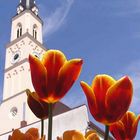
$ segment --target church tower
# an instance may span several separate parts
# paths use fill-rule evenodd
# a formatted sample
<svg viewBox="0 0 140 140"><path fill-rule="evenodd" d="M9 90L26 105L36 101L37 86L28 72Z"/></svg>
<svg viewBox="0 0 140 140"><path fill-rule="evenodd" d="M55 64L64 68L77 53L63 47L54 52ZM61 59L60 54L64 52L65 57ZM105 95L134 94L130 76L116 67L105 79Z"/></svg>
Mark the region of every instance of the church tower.
<svg viewBox="0 0 140 140"><path fill-rule="evenodd" d="M6 47L5 65L4 76L4 77L3 100L0 106L0 134L10 131L15 128L19 128L26 124L30 124L36 121L37 121L37 119L33 114L28 107L27 102L26 103L27 97L25 91L28 88L32 90L33 90L32 84L30 76L30 70L29 66L28 59L29 54L33 54L37 57L41 57L46 49L43 47L42 36L42 27L43 23L39 16L38 15L38 8L36 5L35 0L20 0L20 2L18 6L17 7L17 14L12 18L11 33L11 37L10 42Z"/></svg>

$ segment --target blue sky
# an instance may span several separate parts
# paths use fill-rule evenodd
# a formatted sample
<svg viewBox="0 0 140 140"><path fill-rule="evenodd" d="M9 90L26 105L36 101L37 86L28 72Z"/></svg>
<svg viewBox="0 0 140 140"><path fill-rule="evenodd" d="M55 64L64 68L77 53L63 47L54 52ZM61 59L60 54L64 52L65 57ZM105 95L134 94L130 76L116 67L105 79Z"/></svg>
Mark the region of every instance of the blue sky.
<svg viewBox="0 0 140 140"><path fill-rule="evenodd" d="M43 19L44 23L43 34L44 40L44 44L47 48L52 49L59 49L65 53L68 59L74 58L78 57L83 59L84 63L82 72L78 80L73 87L62 101L68 105L74 107L86 103L86 100L82 90L79 84L79 81L83 80L90 84L91 84L93 78L96 74L100 74L104 73L112 76L117 79L125 75L129 75L132 79L134 84L134 95L130 110L134 111L138 115L140 112L140 46L140 0L119 0L115 1L111 0L61 0L54 1L50 0L35 0L39 8L40 17ZM20 0L1 0L0 9L0 52L0 96L2 96L3 85L3 81L5 54L5 45L9 42L10 38L11 23L11 19L16 13L16 7ZM140 136L140 132L138 133L136 140ZM140 124L138 130L140 131Z"/></svg>

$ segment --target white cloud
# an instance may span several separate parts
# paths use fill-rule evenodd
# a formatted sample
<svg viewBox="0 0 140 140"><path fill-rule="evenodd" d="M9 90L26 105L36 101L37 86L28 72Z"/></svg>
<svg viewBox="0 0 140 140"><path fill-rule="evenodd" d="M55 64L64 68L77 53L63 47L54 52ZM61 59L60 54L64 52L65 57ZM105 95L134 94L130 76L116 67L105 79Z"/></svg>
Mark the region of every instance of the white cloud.
<svg viewBox="0 0 140 140"><path fill-rule="evenodd" d="M63 0L60 7L56 8L56 10L48 16L45 16L43 21L44 21L43 35L45 36L45 37L50 35L59 29L64 23L67 16L74 1L75 0Z"/></svg>

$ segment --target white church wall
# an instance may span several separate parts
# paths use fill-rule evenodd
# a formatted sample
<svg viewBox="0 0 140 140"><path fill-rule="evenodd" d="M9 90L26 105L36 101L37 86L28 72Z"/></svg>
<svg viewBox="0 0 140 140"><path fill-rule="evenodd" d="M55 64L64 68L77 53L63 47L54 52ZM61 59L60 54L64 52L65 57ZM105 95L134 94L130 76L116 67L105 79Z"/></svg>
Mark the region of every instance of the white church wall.
<svg viewBox="0 0 140 140"><path fill-rule="evenodd" d="M0 120L3 120L1 121L0 130L0 136L3 132L4 133L11 131L12 129L19 128L20 126L21 121L25 120L29 120L27 122L27 124L30 124L34 122L38 121L38 117L37 119L33 113L32 113L27 104L27 96L25 92L24 92L19 95L4 102L0 105L0 110L1 114L0 116ZM16 109L17 107L17 112L12 112L11 109L15 107ZM25 103L25 107L23 107L24 105Z"/></svg>
<svg viewBox="0 0 140 140"><path fill-rule="evenodd" d="M89 120L88 118L87 109L85 105L84 105L80 107L79 107L64 113L53 117L53 140L56 140L57 135L58 136L62 136L63 132L67 130L78 130L82 132L84 134L86 129L88 125ZM26 127L22 128L21 129L22 132L26 132L28 129L32 127L37 128L40 130L40 122L37 122L33 124ZM48 126L48 120L45 120L45 129L44 133L46 134L47 137L48 128L47 130ZM9 134L12 134L10 133L7 134L0 137L0 140L8 140L8 138ZM100 136L100 140L103 140L102 136L101 138Z"/></svg>

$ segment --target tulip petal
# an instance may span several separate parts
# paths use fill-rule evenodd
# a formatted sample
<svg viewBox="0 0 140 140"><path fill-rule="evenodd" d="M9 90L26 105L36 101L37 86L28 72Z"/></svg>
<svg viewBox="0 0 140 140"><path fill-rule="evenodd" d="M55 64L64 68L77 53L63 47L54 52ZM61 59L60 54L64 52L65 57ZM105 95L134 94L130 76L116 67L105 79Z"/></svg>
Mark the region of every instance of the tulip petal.
<svg viewBox="0 0 140 140"><path fill-rule="evenodd" d="M85 140L85 139L81 132L75 130L71 130L69 131L65 131L63 135L63 140Z"/></svg>
<svg viewBox="0 0 140 140"><path fill-rule="evenodd" d="M75 132L75 130L67 130L69 131L65 131L63 134L63 140L73 140L73 138L72 138Z"/></svg>
<svg viewBox="0 0 140 140"><path fill-rule="evenodd" d="M119 80L113 85L111 86L107 92L106 101L106 106L108 110L107 109L108 113L108 119L110 122L111 123L119 120L125 113L128 109L131 102L133 92L132 83L130 79L126 76L127 77L124 77Z"/></svg>
<svg viewBox="0 0 140 140"><path fill-rule="evenodd" d="M100 140L97 134L95 133L90 134L87 138L87 140Z"/></svg>
<svg viewBox="0 0 140 140"><path fill-rule="evenodd" d="M94 79L92 83L92 88L94 92L97 102L99 110L103 111L103 110L105 111L106 110L105 107L105 99L107 91L109 88L111 86L116 82L113 78L107 75L103 74L104 75L97 75Z"/></svg>
<svg viewBox="0 0 140 140"><path fill-rule="evenodd" d="M94 118L97 119L98 121L98 117L96 118L96 116L98 112L98 108L95 96L93 91L89 85L83 81L80 82L80 83L83 90L87 98L89 109Z"/></svg>
<svg viewBox="0 0 140 140"><path fill-rule="evenodd" d="M49 83L48 81L47 91L49 94L54 92L54 88L55 89L58 76L59 71L62 66L63 66L66 61L67 61L65 56L61 51L57 50L48 50L44 55L42 59L42 62L45 67L46 67L48 76L48 79Z"/></svg>
<svg viewBox="0 0 140 140"><path fill-rule="evenodd" d="M27 133L31 134L31 136L35 139L39 139L39 133L37 128L30 128L30 129L26 131L25 136Z"/></svg>
<svg viewBox="0 0 140 140"><path fill-rule="evenodd" d="M60 70L58 75L58 79L56 88L55 92L56 94L54 95L54 99L53 99L55 102L61 99L72 86L73 84L79 76L81 71L83 61L80 59L72 59L74 60L67 61Z"/></svg>
<svg viewBox="0 0 140 140"><path fill-rule="evenodd" d="M35 138L30 134L30 133L26 133L25 136L24 140L39 140Z"/></svg>
<svg viewBox="0 0 140 140"><path fill-rule="evenodd" d="M24 140L25 136L24 135L20 130L16 129L13 131L11 138L10 136L10 140Z"/></svg>
<svg viewBox="0 0 140 140"><path fill-rule="evenodd" d="M132 134L132 138L135 138L137 132L138 124L140 120L140 115L138 115L135 119L134 123L133 121L132 131L131 136Z"/></svg>
<svg viewBox="0 0 140 140"><path fill-rule="evenodd" d="M30 55L29 56L29 60L31 72L31 76L33 85L36 91L42 99L45 95L44 95L47 91L46 92L47 87L46 89L47 83L47 71L41 62L37 57Z"/></svg>
<svg viewBox="0 0 140 140"><path fill-rule="evenodd" d="M125 128L125 131L127 132L125 132L128 138L131 138L131 133L133 130L133 122L135 121L136 117L134 113L129 111L127 111L124 116L123 116L121 120ZM131 132L129 131L132 130Z"/></svg>
<svg viewBox="0 0 140 140"><path fill-rule="evenodd" d="M116 140L125 140L125 129L123 124L120 120L119 122L117 122L111 125L110 127L110 131L112 135L113 135Z"/></svg>
<svg viewBox="0 0 140 140"><path fill-rule="evenodd" d="M136 116L133 112L127 111L123 117L118 122L113 124L113 125L110 126L110 129L112 133L115 137L116 139L121 138L121 140L127 139L131 140L135 138L137 130L139 119L140 121L140 114L137 118Z"/></svg>
<svg viewBox="0 0 140 140"><path fill-rule="evenodd" d="M90 134L95 133L97 132L95 130L90 130L86 132L85 137L86 139Z"/></svg>
<svg viewBox="0 0 140 140"><path fill-rule="evenodd" d="M81 132L77 131L75 131L75 133L72 138L72 140L86 140Z"/></svg>
<svg viewBox="0 0 140 140"><path fill-rule="evenodd" d="M90 131L86 132L85 136L86 140L100 140L98 136L96 131L94 130L88 130Z"/></svg>
<svg viewBox="0 0 140 140"><path fill-rule="evenodd" d="M26 90L27 95L28 97L27 102L31 110L36 116L37 117L41 119L44 119L48 117L48 112L49 114L48 109L48 104L43 102L44 101L40 101L38 98L38 97L37 93L33 92L32 94L30 91L31 90Z"/></svg>
<svg viewBox="0 0 140 140"><path fill-rule="evenodd" d="M29 128L31 129L27 130L25 134L21 132L21 131L17 129L13 131L12 136L9 136L9 140L39 140L39 137L39 133L37 128ZM41 140L45 140L45 136L42 136L44 137L40 139Z"/></svg>
<svg viewBox="0 0 140 140"><path fill-rule="evenodd" d="M138 124L140 117L140 116L136 117L136 116L133 112L127 111L125 115L122 117L121 121L123 122L125 129L126 137L130 139L134 139L136 135Z"/></svg>

